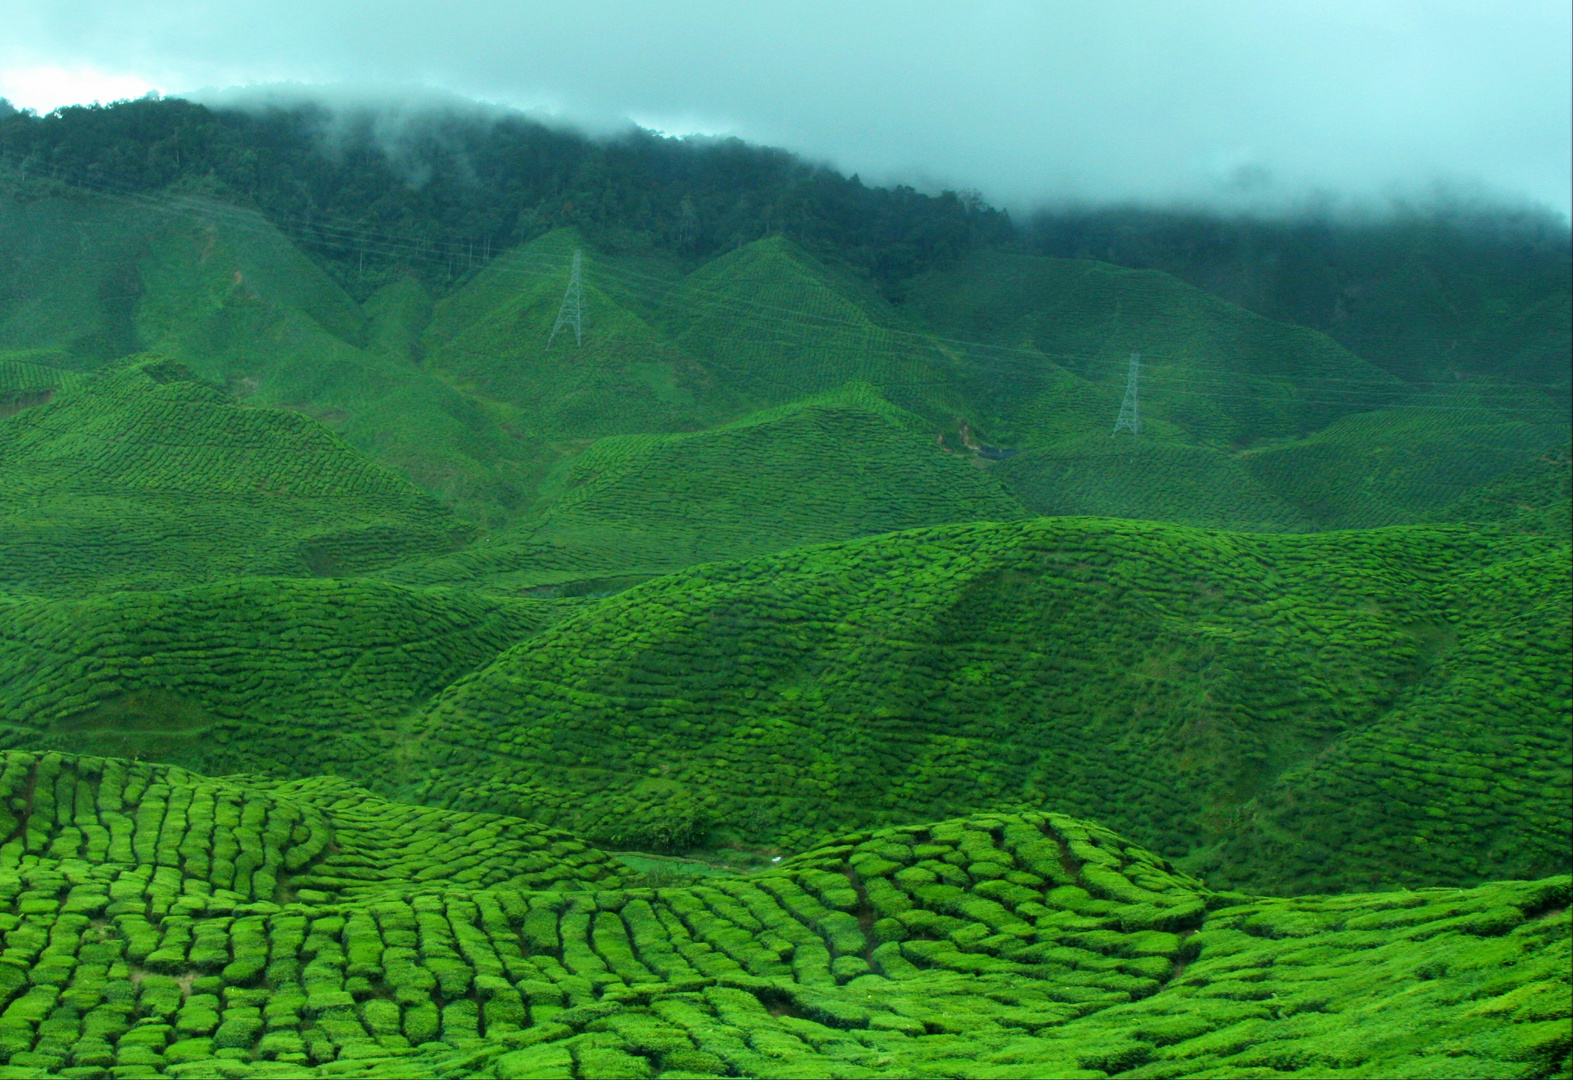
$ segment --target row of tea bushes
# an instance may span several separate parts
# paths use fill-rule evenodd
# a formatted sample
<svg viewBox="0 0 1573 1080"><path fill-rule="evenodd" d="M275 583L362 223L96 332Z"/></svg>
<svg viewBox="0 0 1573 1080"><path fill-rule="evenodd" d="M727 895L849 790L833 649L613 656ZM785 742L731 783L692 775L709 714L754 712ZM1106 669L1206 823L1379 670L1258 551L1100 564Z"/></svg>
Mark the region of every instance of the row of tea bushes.
<svg viewBox="0 0 1573 1080"><path fill-rule="evenodd" d="M573 603L492 597L440 589L413 589L367 579L245 579L166 592L122 592L79 599L11 601L0 629L0 745L43 746L177 762L214 772L257 770L306 775L320 770L371 767L399 741L398 719L419 703L573 607Z"/></svg>
<svg viewBox="0 0 1573 1080"><path fill-rule="evenodd" d="M0 1065L16 1076L786 1076L1177 1076L1229 1069L1296 1068L1366 1075L1546 1075L1568 1051L1568 879L1286 901L1212 892L1155 855L1090 822L1043 813L982 816L848 834L764 873L654 889L571 836L508 819L386 804L334 778L267 784L107 760L5 753L3 774L18 839L0 847ZM285 867L273 901L215 884L194 843L166 844L183 822L213 852L251 843ZM534 859L550 874L508 876ZM133 820L129 848L118 841L121 816ZM525 888L557 873L553 889Z"/></svg>
<svg viewBox="0 0 1573 1080"><path fill-rule="evenodd" d="M1520 531L1538 532L1568 541L1573 530L1573 445L1561 445L1477 488L1433 516L1437 520L1482 522Z"/></svg>
<svg viewBox="0 0 1573 1080"><path fill-rule="evenodd" d="M515 818L448 810L387 801L340 778L316 777L292 782L246 777L248 785L294 803L320 808L330 823L333 845L307 868L290 876L286 887L293 896L315 902L352 898L363 899L437 882L453 882L476 888L508 887L517 891L617 886L635 876L623 863L567 834Z"/></svg>
<svg viewBox="0 0 1573 1080"><path fill-rule="evenodd" d="M240 574L333 574L364 571L409 555L450 550L469 533L450 512L397 475L353 450L320 423L296 412L242 407L177 364L155 356L134 358L0 424L0 536L0 589L55 595L95 588L165 588Z"/></svg>
<svg viewBox="0 0 1573 1080"><path fill-rule="evenodd" d="M967 458L940 450L916 416L892 407L867 384L851 384L834 393L755 414L711 431L667 436L627 436L599 441L573 464L564 493L549 509L531 539L567 548L582 545L607 549L626 565L674 570L701 563L925 525L1026 517L1024 508Z"/></svg>
<svg viewBox="0 0 1573 1080"><path fill-rule="evenodd" d="M1273 866L1270 883L1284 891L1307 888L1342 890L1369 887L1363 865L1404 867L1409 881L1531 876L1566 863L1568 856L1567 792L1573 780L1568 721L1573 702L1569 623L1572 565L1566 547L1454 574L1446 582L1454 621L1422 627L1415 644L1423 661L1413 687L1378 724L1348 734L1296 769L1285 771L1258 799L1261 827L1227 837L1218 852L1198 864Z"/></svg>
<svg viewBox="0 0 1573 1080"><path fill-rule="evenodd" d="M1535 875L1557 869L1568 773L1568 580L1565 548L1531 535L1430 526L1319 536L1254 537L1085 518L922 530L686 571L605 600L537 600L367 581L255 579L160 593L121 593L73 601L8 600L0 642L1 744L148 757L213 772L340 773L387 794L535 818L615 847L671 849L701 843L804 848L829 831L1019 803L1095 813L1157 850L1194 856L1215 880L1293 891ZM1485 791L1506 770L1516 797L1506 804Z"/></svg>
<svg viewBox="0 0 1573 1080"><path fill-rule="evenodd" d="M1481 520L1461 502L1568 441L1567 416L1537 393L1505 391L1486 402L1473 399L1465 387L1451 400L1422 392L1414 408L1399 407L1346 417L1306 438L1245 453L1240 460L1252 478L1307 514L1319 528L1366 528L1425 520Z"/></svg>
<svg viewBox="0 0 1573 1080"><path fill-rule="evenodd" d="M1036 513L1047 515L1093 515L1166 521L1178 524L1259 532L1309 531L1312 521L1303 510L1283 500L1253 477L1234 454L1218 447L1193 445L1167 437L1149 424L1140 439L1124 433L1114 438L1100 426L1096 433L1057 439L1050 445L1031 448L996 465L993 471Z"/></svg>
<svg viewBox="0 0 1573 1080"><path fill-rule="evenodd" d="M1203 852L1217 881L1305 890L1543 875L1565 865L1551 836L1566 830L1568 587L1565 549L1543 538L1433 525L1337 534L1254 536L1094 518L932 528L694 569L644 584L543 631L432 701L422 744L431 768L423 800L534 817L609 844L635 847L732 842L800 849L825 832L1020 803L1092 814L1159 851ZM1314 764L1348 754L1413 758L1420 775L1341 779ZM1422 845L1387 827L1393 781L1414 791L1403 816L1435 821ZM1480 774L1515 770L1513 801L1481 799ZM1451 734L1465 720L1480 730L1454 768ZM1535 746L1533 768L1514 768L1519 746ZM1316 836L1332 827L1341 837L1335 852ZM1305 856L1265 857L1274 844Z"/></svg>

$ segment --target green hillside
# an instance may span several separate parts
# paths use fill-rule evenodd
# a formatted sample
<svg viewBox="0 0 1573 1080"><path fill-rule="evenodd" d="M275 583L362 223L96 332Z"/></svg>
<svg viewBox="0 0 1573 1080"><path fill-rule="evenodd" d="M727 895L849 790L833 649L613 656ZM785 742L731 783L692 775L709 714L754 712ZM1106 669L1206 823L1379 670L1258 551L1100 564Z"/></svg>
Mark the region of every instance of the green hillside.
<svg viewBox="0 0 1573 1080"><path fill-rule="evenodd" d="M931 426L931 435L957 451L969 440L990 450L979 459L1029 512L1107 515L1268 532L1426 521L1474 488L1566 439L1566 418L1523 394L1471 383L1447 400L1402 384L1318 333L1255 316L1158 272L986 251L916 279L893 307L864 278L774 236L696 266L673 257L595 252L573 228L555 229L494 259L439 297L412 274L393 278L359 305L305 253L260 216L191 194L140 199L84 193L56 183L13 181L1 212L13 260L0 296L0 362L34 371L26 388L1 375L0 413L40 400L52 381L36 371L86 372L137 349L156 349L249 403L304 412L480 526L538 528L577 458L599 438L700 432L860 381ZM586 340L549 342L575 248L585 251ZM1142 352L1142 436L1111 437L1130 352ZM647 562L633 550L591 560L602 574ZM741 557L757 547L716 548L714 557ZM772 498L774 480L761 473L756 490Z"/></svg>
<svg viewBox="0 0 1573 1080"><path fill-rule="evenodd" d="M1143 412L1158 437L1232 448L1263 439L1307 434L1343 415L1390 403L1402 394L1403 384L1317 332L1259 317L1158 272L1128 270L1088 260L1063 260L1005 253L980 253L949 271L929 275L913 286L905 307L936 332L971 343L968 359L990 390L989 411L1006 445L1032 443L1052 430L1109 432L1125 385L1128 355L1139 352L1143 361ZM1113 396L1096 418L1072 403L1085 400L1087 382ZM1058 368L1080 377L1076 382L1054 377Z"/></svg>
<svg viewBox="0 0 1573 1080"><path fill-rule="evenodd" d="M585 278L586 335L580 345L570 328L553 340L552 331L567 285L573 251L584 243L573 229L561 229L498 257L452 294L437 303L421 339L423 360L458 385L512 407L511 424L552 439L584 440L624 433L688 430L705 423L718 413L701 371L661 333L602 289L597 260L592 262Z"/></svg>
<svg viewBox="0 0 1573 1080"><path fill-rule="evenodd" d="M1019 805L1092 811L1138 840L1230 884L1302 892L1554 873L1567 862L1569 567L1565 542L1516 531L1427 526L1303 536L1251 536L1092 519L1043 519L919 530L681 571L599 603L533 600L363 581L264 580L79 600L6 600L0 647L0 699L9 745L80 749L286 777L333 771L398 797L535 818L623 847L799 850L828 832Z"/></svg>
<svg viewBox="0 0 1573 1080"><path fill-rule="evenodd" d="M599 440L542 486L552 495L544 513L524 526L452 555L410 559L384 573L394 580L423 584L443 582L493 588L548 587L628 576L650 576L705 562L739 558L805 544L869 535L928 524L1026 517L1025 509L969 456L946 450L920 418L891 405L867 385L851 384L839 391L748 415L732 423L689 434L620 436Z"/></svg>
<svg viewBox="0 0 1573 1080"><path fill-rule="evenodd" d="M1443 516L1444 509L1532 465L1543 455L1568 441L1566 428L1543 416L1527 419L1487 407L1461 403L1444 412L1393 409L1346 417L1305 439L1250 452L1243 457L1246 468L1258 482L1301 509L1318 527L1358 528L1405 523ZM1472 520L1462 507L1451 511L1453 520Z"/></svg>
<svg viewBox="0 0 1573 1080"><path fill-rule="evenodd" d="M1195 860L1220 881L1310 891L1551 873L1567 864L1569 568L1566 546L1530 536L1487 537L1467 528L1420 527L1301 536L1259 537L1088 518L920 530L685 571L624 593L544 631L436 699L423 725L428 778L414 791L428 801L535 816L612 844L736 843L798 849L821 831L902 822L1021 803L1094 814L1147 846ZM1513 800L1495 799L1492 784L1512 784Z"/></svg>
<svg viewBox="0 0 1573 1080"><path fill-rule="evenodd" d="M37 403L0 422L0 590L61 596L97 588L159 588L254 574L301 575L363 572L407 555L451 550L470 530L443 507L396 475L362 457L320 424L296 413L244 407L173 362L157 356L136 359L85 380L62 374L64 389L32 394ZM30 378L24 365L10 364L7 371L25 387Z"/></svg>
<svg viewBox="0 0 1573 1080"><path fill-rule="evenodd" d="M1565 443L1535 460L1501 475L1489 483L1475 489L1437 514L1439 519L1490 523L1558 537L1567 542L1573 529L1573 448Z"/></svg>
<svg viewBox="0 0 1573 1080"><path fill-rule="evenodd" d="M0 236L4 237L6 258L0 260L0 361L31 358L52 367L88 368L139 349L132 322L140 285L137 267L145 236L156 216L148 210L82 195L68 197L61 191L0 181Z"/></svg>
<svg viewBox="0 0 1573 1080"><path fill-rule="evenodd" d="M878 295L852 277L818 261L784 238L773 237L750 244L700 267L659 300L665 312L664 322L681 348L701 362L714 384L757 409L834 389L852 379L878 385L899 404L924 414L954 412L961 400L948 390L943 354L920 336L893 331L894 315Z"/></svg>
<svg viewBox="0 0 1573 1080"><path fill-rule="evenodd" d="M1097 514L1258 531L1372 527L1431 519L1465 493L1566 440L1568 418L1551 393L1480 380L1440 389L1406 385L1315 331L1261 318L1159 272L1125 269L1089 261L986 252L914 282L904 308L960 350L956 373L990 441L1020 452L996 466L1002 479L1034 513ZM1143 434L1112 436L1132 353L1141 354L1140 399Z"/></svg>
<svg viewBox="0 0 1573 1080"><path fill-rule="evenodd" d="M848 835L763 873L655 888L573 836L507 818L396 805L330 779L273 784L108 759L4 752L0 783L11 839L1 847L0 1055L11 1075L434 1076L862 1075L1139 1077L1303 1071L1327 1075L1553 1075L1568 1055L1569 879L1288 900L1216 892L1096 824L1044 813L969 818Z"/></svg>
<svg viewBox="0 0 1573 1080"><path fill-rule="evenodd" d="M19 252L13 285L0 294L0 357L71 369L92 369L117 356L146 349L169 356L246 402L305 412L336 430L347 441L479 523L506 520L521 501L532 453L475 402L408 362L379 348L363 311L303 253L258 216L207 199L131 200L88 194L57 185L0 200L8 248Z"/></svg>
<svg viewBox="0 0 1573 1080"><path fill-rule="evenodd" d="M0 738L8 746L39 746L177 763L215 772L261 769L288 776L330 771L360 774L399 760L408 714L438 690L487 663L520 639L574 609L572 602L489 598L441 589L419 590L365 580L289 580L252 578L170 591L117 593L76 599L0 600Z"/></svg>

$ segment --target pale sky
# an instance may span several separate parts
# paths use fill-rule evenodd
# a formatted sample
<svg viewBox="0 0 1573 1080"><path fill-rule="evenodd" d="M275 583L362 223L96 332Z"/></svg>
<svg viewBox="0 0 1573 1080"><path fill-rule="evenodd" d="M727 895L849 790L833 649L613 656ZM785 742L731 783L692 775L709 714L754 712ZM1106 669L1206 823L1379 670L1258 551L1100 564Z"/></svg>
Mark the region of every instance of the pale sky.
<svg viewBox="0 0 1573 1080"><path fill-rule="evenodd" d="M719 3L348 0L203 0L0 0L0 96L40 112L68 103L279 82L385 88L434 87L603 129L629 120L671 133L723 133L796 151L872 181L978 188L989 201L1020 211L1046 201L1199 201L1222 205L1292 206L1315 192L1359 200L1423 196L1439 188L1570 211L1573 17L1567 0L1109 0Z"/></svg>

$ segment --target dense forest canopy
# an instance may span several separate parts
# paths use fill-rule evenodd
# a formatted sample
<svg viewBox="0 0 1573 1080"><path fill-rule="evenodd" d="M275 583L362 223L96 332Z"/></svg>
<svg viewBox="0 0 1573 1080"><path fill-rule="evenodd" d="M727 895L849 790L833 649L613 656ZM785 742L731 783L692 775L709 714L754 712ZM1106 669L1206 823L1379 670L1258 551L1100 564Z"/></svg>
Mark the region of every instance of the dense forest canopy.
<svg viewBox="0 0 1573 1080"><path fill-rule="evenodd" d="M576 225L597 245L617 252L659 249L702 260L776 232L891 283L982 243L1008 243L1015 237L1007 215L954 192L928 197L908 187L874 188L779 150L750 146L737 139L670 139L635 128L604 140L481 107L432 111L390 133L380 113L366 108L338 114L324 105L215 110L183 100L150 98L101 106L68 107L41 118L16 111L0 119L0 148L8 164L73 181L141 192L199 179L317 241L311 246L355 292L367 293L416 252L400 240L422 245L424 272L438 286L450 284L486 255L531 239L557 226Z"/></svg>
<svg viewBox="0 0 1573 1080"><path fill-rule="evenodd" d="M0 106L0 159L7 169L115 191L146 193L178 188L206 191L256 207L307 247L350 292L362 298L412 267L440 294L493 255L561 225L576 225L598 248L623 253L660 252L697 263L773 233L868 275L888 298L900 303L911 280L980 248L1005 248L1163 270L1266 317L1314 327L1403 378L1425 380L1481 374L1566 387L1571 240L1566 225L1547 211L1438 203L1359 218L1319 212L1276 219L1134 206L1045 210L1018 224L971 192L927 195L908 186L874 187L778 149L751 146L737 139L669 138L638 129L599 139L513 113L465 103L412 109L298 103L260 107L217 107L153 97L101 106L72 106L43 116Z"/></svg>

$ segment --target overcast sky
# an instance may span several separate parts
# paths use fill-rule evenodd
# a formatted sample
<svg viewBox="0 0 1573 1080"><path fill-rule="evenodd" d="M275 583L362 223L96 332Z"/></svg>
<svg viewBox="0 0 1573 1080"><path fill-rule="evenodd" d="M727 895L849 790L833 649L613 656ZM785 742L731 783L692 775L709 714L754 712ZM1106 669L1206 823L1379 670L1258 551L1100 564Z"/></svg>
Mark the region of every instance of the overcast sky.
<svg viewBox="0 0 1573 1080"><path fill-rule="evenodd" d="M1096 0L781 3L411 0L0 0L0 96L41 111L69 103L259 83L428 85L601 127L628 119L671 133L723 133L796 150L874 181L971 188L1018 211L1045 200L1204 200L1226 204L1291 205L1315 190L1358 199L1424 195L1438 187L1569 210L1573 16L1567 0Z"/></svg>

